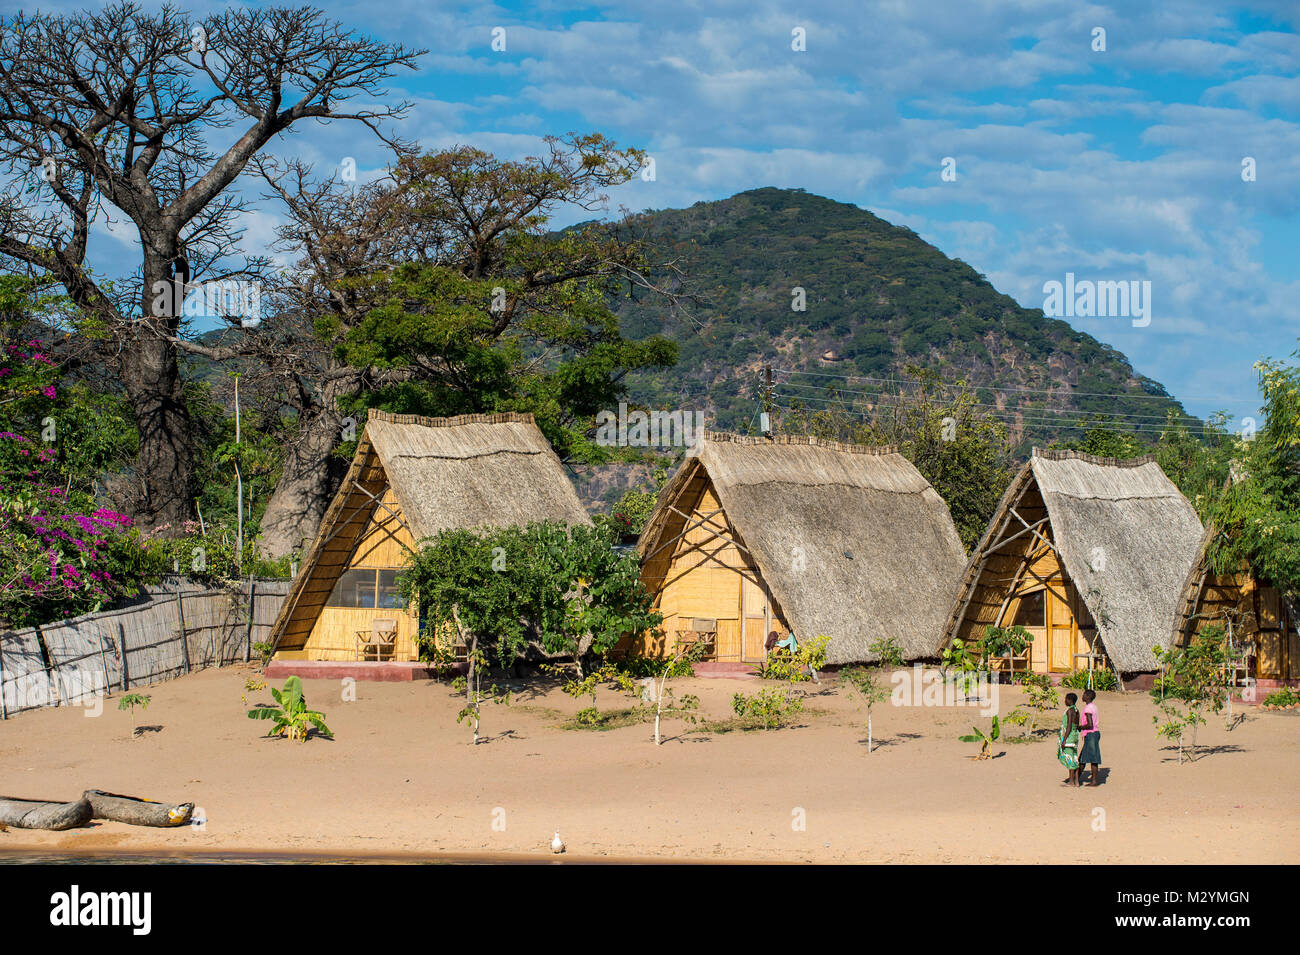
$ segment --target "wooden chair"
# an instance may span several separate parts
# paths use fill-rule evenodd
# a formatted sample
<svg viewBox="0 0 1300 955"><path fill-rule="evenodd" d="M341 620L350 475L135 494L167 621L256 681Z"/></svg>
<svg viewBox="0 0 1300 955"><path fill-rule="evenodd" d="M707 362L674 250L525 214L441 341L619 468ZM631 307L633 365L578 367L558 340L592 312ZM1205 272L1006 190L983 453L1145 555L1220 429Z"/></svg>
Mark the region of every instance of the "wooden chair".
<svg viewBox="0 0 1300 955"><path fill-rule="evenodd" d="M990 670L1001 674L1007 674L1009 682L1014 683L1016 675L1021 673L1026 674L1032 672L1032 647L1027 647L1022 655L1018 656L1008 655L989 657L989 664Z"/></svg>
<svg viewBox="0 0 1300 955"><path fill-rule="evenodd" d="M377 662L385 659L385 654L388 660L394 659L398 628L396 619L388 618L378 618L373 621L372 630L357 630L357 644L358 660L365 661L372 659Z"/></svg>
<svg viewBox="0 0 1300 955"><path fill-rule="evenodd" d="M693 618L689 629L678 629L677 634L677 644L679 649L687 650L700 643L708 644L710 648L701 659L709 659L716 653L717 619Z"/></svg>

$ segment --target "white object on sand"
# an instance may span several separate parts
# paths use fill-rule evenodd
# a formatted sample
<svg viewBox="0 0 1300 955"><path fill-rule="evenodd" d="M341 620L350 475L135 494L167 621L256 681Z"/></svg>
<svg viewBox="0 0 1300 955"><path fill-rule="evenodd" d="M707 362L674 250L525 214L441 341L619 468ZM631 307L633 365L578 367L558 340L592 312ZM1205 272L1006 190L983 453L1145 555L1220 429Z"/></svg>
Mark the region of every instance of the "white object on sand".
<svg viewBox="0 0 1300 955"><path fill-rule="evenodd" d="M559 835L558 831L556 831L551 844L551 848L554 853L559 854L565 852L565 846Z"/></svg>

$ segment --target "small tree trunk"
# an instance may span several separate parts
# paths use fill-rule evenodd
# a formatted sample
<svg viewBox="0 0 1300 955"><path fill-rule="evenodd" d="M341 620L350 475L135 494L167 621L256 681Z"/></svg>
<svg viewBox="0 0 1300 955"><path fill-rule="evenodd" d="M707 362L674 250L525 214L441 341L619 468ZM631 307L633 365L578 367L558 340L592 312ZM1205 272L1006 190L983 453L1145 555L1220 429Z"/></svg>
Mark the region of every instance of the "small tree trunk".
<svg viewBox="0 0 1300 955"><path fill-rule="evenodd" d="M479 742L480 710L481 699L480 688L481 678L476 658L477 638L473 637L474 653L470 658L470 677L467 681L467 691L472 694L471 701L473 724L473 741L476 746Z"/></svg>
<svg viewBox="0 0 1300 955"><path fill-rule="evenodd" d="M664 692L664 688L669 670L666 668L663 675L657 684L656 693L656 708L654 736L656 745L661 745L661 731L660 733L662 704Z"/></svg>
<svg viewBox="0 0 1300 955"><path fill-rule="evenodd" d="M871 707L868 708L867 731L868 754L871 754L872 750L872 722Z"/></svg>

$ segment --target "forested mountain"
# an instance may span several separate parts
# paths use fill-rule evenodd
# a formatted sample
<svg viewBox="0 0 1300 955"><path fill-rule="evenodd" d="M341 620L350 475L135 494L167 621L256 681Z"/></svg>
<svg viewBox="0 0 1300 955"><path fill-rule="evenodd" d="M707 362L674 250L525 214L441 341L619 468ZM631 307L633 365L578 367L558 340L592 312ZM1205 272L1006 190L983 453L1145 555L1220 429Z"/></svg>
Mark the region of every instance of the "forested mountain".
<svg viewBox="0 0 1300 955"><path fill-rule="evenodd" d="M1135 372L1123 354L1037 309L1022 308L963 261L952 259L905 227L896 226L860 208L797 190L762 188L684 209L646 212L640 223L656 243L673 253L697 298L686 314L665 323L662 301L627 302L619 308L625 334L634 337L665 332L678 340L681 358L673 370L636 373L629 380L633 399L649 406L703 409L717 428L744 429L753 423L760 370L766 364L804 374L776 373L777 404L803 398L809 408L826 407L825 386L837 384L857 409L876 403L876 395L897 395L898 385L882 379L903 379L908 364L936 371L944 382L969 381L982 404L1008 422L1013 437L1021 446L1077 436L1076 425L1085 413L1104 415L1119 427L1138 423L1155 430L1169 410L1184 410L1158 383ZM805 311L794 310L796 288L804 289Z"/></svg>

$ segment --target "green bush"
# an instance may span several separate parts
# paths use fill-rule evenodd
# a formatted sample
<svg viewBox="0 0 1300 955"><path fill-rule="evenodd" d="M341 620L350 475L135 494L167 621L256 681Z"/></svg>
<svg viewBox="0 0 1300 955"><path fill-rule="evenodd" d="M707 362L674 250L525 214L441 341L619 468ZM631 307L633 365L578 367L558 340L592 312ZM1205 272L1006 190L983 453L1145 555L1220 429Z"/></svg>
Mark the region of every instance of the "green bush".
<svg viewBox="0 0 1300 955"><path fill-rule="evenodd" d="M1267 707L1284 708L1300 704L1300 692L1288 687L1283 687L1269 694L1263 701L1263 705Z"/></svg>
<svg viewBox="0 0 1300 955"><path fill-rule="evenodd" d="M804 643L799 643L796 651L793 655L785 648L777 647L768 653L766 661L757 665L755 670L760 679L793 682L803 682L813 679L809 671L817 672L824 668L829 637L820 635Z"/></svg>
<svg viewBox="0 0 1300 955"><path fill-rule="evenodd" d="M649 677L661 677L667 669L669 678L688 677L694 676L693 665L689 659L672 660L661 658L638 656L631 656L617 662L616 667L633 679L637 680Z"/></svg>
<svg viewBox="0 0 1300 955"><path fill-rule="evenodd" d="M784 726L803 710L802 699L787 691L782 692L770 687L750 696L740 693L733 694L732 708L737 717L755 727L761 726L764 730Z"/></svg>
<svg viewBox="0 0 1300 955"><path fill-rule="evenodd" d="M1098 691L1113 691L1118 689L1118 679L1112 670L1099 668L1092 671L1093 681L1092 688ZM1062 678L1061 685L1074 689L1082 690L1088 688L1088 670L1077 670Z"/></svg>

